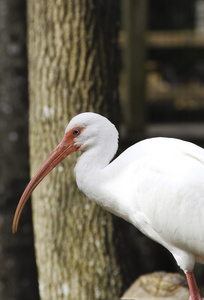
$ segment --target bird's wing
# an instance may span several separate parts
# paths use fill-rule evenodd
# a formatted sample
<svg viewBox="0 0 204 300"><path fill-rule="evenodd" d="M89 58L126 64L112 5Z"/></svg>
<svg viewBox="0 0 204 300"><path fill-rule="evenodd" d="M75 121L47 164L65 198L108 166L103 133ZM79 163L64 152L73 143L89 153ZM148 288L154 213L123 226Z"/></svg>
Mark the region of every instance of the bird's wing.
<svg viewBox="0 0 204 300"><path fill-rule="evenodd" d="M165 240L169 243L182 249L187 247L189 251L195 253L200 250L204 256L204 244L204 235L203 231L204 221L204 186L203 182L204 174L204 164L197 157L185 153L181 153L166 157L162 156L155 156L140 160L140 170L137 174L137 199L141 211L148 219L153 229Z"/></svg>
<svg viewBox="0 0 204 300"><path fill-rule="evenodd" d="M153 228L156 233L170 244L186 249L186 246L193 253L199 252L199 255L204 255L204 247L200 247L204 240L204 234L202 229L204 225L204 186L203 182L204 178L204 150L194 144L175 139L161 138L154 138L139 143L131 147L121 155L111 164L114 168L109 173L113 178L117 177L118 185L118 198L121 194L121 202L126 194L131 210L135 210L135 217L139 213L144 216L145 224ZM112 175L116 172L117 176Z"/></svg>

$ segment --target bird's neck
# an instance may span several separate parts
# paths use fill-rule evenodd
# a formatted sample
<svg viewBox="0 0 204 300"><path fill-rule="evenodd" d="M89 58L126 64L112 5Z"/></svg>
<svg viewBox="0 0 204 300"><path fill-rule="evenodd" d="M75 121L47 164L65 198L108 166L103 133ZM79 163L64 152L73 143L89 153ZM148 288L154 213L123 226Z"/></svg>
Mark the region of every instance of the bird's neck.
<svg viewBox="0 0 204 300"><path fill-rule="evenodd" d="M101 198L101 193L102 185L105 179L102 172L104 169L109 163L112 157L110 156L104 155L95 149L94 150L90 150L83 152L81 156L78 159L77 163L75 167L75 172L77 185L80 190L85 193L88 198L95 202L100 204Z"/></svg>
<svg viewBox="0 0 204 300"><path fill-rule="evenodd" d="M91 200L102 207L106 210L116 215L121 217L126 220L129 221L127 205L123 197L117 192L119 188L115 188L115 185L112 186L112 181L117 174L114 166L114 162L110 164L111 156L107 161L107 156L102 159L99 159L98 155L96 155L97 152L90 153L84 152L79 159L75 167L76 181L79 189Z"/></svg>

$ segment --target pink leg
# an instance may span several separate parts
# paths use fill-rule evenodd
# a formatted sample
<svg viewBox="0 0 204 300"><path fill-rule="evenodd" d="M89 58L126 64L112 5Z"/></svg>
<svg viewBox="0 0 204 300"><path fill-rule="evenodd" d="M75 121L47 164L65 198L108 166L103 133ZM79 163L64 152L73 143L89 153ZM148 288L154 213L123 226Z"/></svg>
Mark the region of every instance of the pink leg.
<svg viewBox="0 0 204 300"><path fill-rule="evenodd" d="M202 300L196 281L195 276L193 271L187 271L186 274L187 281L189 286L190 296L189 300Z"/></svg>

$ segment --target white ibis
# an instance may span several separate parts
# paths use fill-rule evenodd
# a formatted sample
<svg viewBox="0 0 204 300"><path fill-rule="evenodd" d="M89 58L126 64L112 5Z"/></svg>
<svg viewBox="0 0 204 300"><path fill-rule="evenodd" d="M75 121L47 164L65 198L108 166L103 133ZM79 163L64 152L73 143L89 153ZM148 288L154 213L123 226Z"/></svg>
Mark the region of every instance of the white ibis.
<svg viewBox="0 0 204 300"><path fill-rule="evenodd" d="M202 300L199 292L193 271L195 262L204 263L204 182L204 150L194 144L177 139L169 138L150 138L135 144L110 163L118 148L118 132L113 124L103 116L93 113L82 113L73 118L68 125L63 139L42 165L27 186L20 200L14 216L13 227L13 233L16 233L21 213L28 198L39 183L55 166L71 153L78 150L82 152L75 167L76 182L80 190L84 192L90 200L94 201L107 210L131 223L147 236L164 246L171 252L181 269L185 272L189 287L191 300Z"/></svg>

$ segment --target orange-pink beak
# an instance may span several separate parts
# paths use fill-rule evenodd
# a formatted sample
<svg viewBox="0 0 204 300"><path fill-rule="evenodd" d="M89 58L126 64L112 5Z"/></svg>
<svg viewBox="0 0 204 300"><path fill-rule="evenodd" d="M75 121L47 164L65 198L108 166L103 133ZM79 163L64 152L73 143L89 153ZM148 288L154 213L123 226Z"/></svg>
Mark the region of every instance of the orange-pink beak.
<svg viewBox="0 0 204 300"><path fill-rule="evenodd" d="M13 221L12 232L15 234L17 231L19 220L23 209L28 199L33 191L46 175L66 157L73 152L77 151L80 148L74 145L74 138L76 137L73 132L74 132L74 128L72 131L66 133L64 137L57 147L54 150L48 157L42 165L38 170L34 176L30 181L21 197L21 198L16 209L16 210Z"/></svg>

